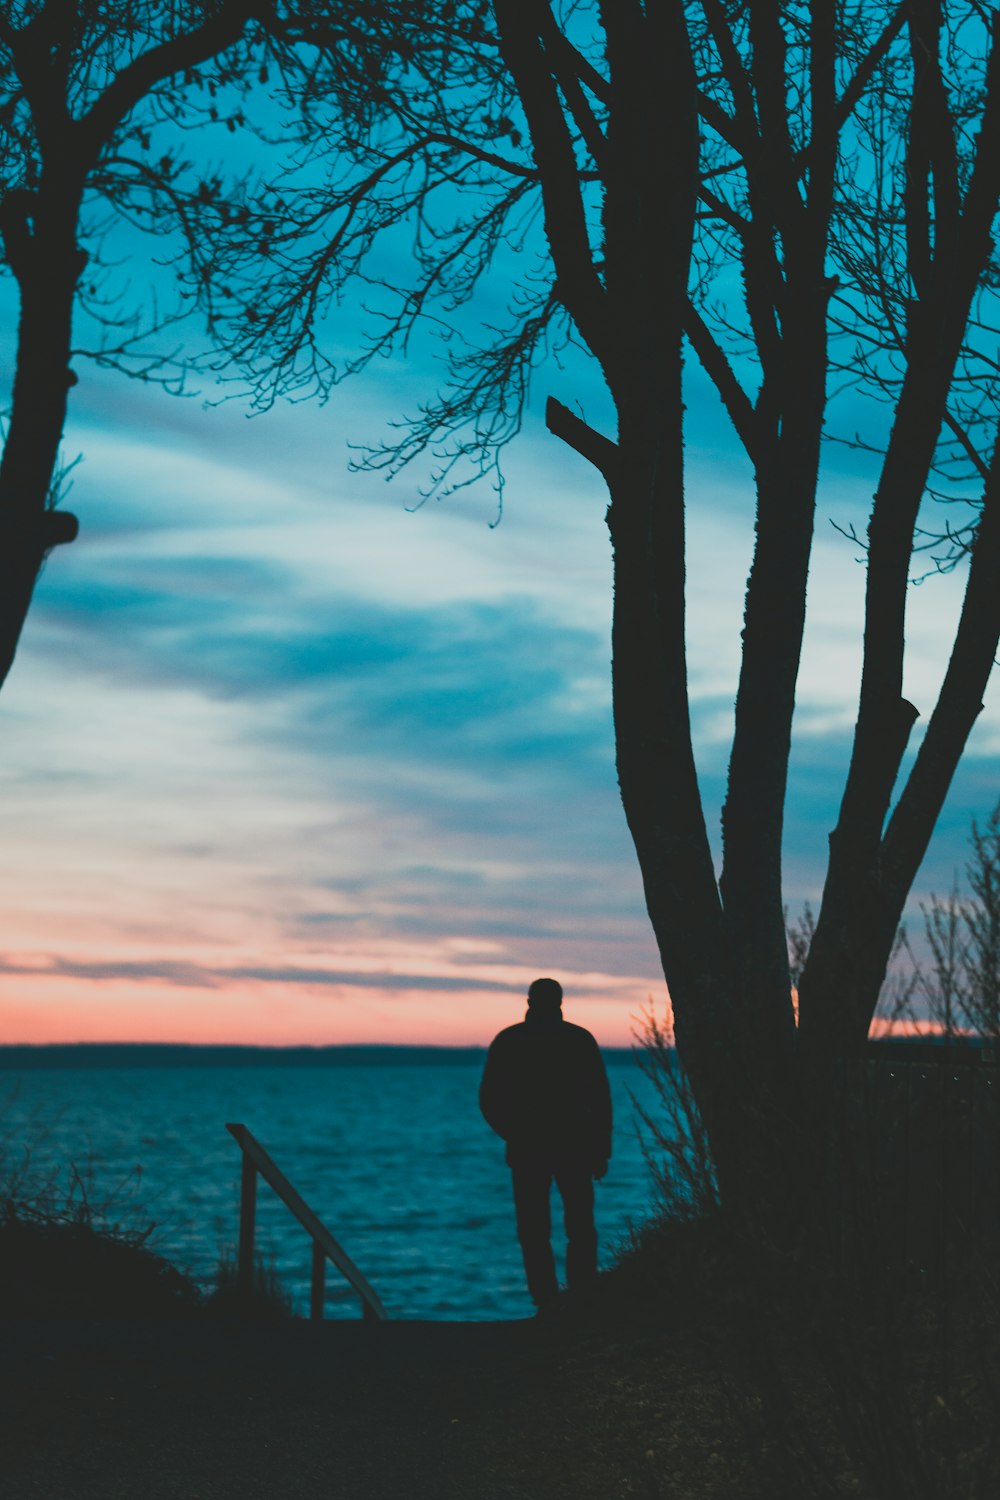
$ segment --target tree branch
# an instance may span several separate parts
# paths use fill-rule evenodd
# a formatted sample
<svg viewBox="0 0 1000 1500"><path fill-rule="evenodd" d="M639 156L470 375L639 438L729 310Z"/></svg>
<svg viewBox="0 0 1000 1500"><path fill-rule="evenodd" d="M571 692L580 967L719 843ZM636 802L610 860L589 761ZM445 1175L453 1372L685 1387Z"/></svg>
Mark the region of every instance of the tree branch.
<svg viewBox="0 0 1000 1500"><path fill-rule="evenodd" d="M705 187L702 181L698 191L698 196L717 218L734 230L743 240L752 233L752 225L750 221L743 218L722 199Z"/></svg>
<svg viewBox="0 0 1000 1500"><path fill-rule="evenodd" d="M836 126L838 133L854 111L876 69L887 54L890 46L901 30L910 10L909 0L902 0L880 37L867 53L858 66L839 100L836 111Z"/></svg>
<svg viewBox="0 0 1000 1500"><path fill-rule="evenodd" d="M440 145L450 148L503 172L508 175L538 180L539 176L538 169L489 151L467 140L441 132L432 132L414 142L413 146L407 149L407 154L415 154L424 145Z"/></svg>
<svg viewBox="0 0 1000 1500"><path fill-rule="evenodd" d="M546 53L552 60L552 74L559 86L583 140L595 164L600 167L606 144L606 139L602 128L585 96L580 80L578 66L583 60L567 40L547 8L542 28L542 38Z"/></svg>
<svg viewBox="0 0 1000 1500"><path fill-rule="evenodd" d="M732 95L737 127L743 139L736 147L747 153L750 143L758 139L757 119L752 89L741 57L733 37L725 11L719 0L702 0L702 8L720 59L723 77Z"/></svg>
<svg viewBox="0 0 1000 1500"><path fill-rule="evenodd" d="M178 72L192 68L234 45L241 37L248 23L261 8L252 0L224 0L217 12L196 29L155 45L135 59L119 72L79 122L78 136L85 157L93 161L131 110L159 84Z"/></svg>
<svg viewBox="0 0 1000 1500"><path fill-rule="evenodd" d="M502 54L511 71L525 111L541 181L547 235L564 303L588 344L602 361L611 357L604 291L595 269L573 143L539 36L541 23L540 10L548 11L548 5L520 0L497 0L495 8Z"/></svg>
<svg viewBox="0 0 1000 1500"><path fill-rule="evenodd" d="M965 596L951 656L927 731L883 839L879 860L881 898L888 906L886 921L895 924L928 845L967 739L983 706L983 699L1000 641L1000 431L998 427L983 503L983 510L972 552Z"/></svg>
<svg viewBox="0 0 1000 1500"><path fill-rule="evenodd" d="M546 427L556 436L560 438L600 471L609 484L614 480L620 460L618 445L598 432L554 397L548 397L545 412Z"/></svg>
<svg viewBox="0 0 1000 1500"><path fill-rule="evenodd" d="M749 457L755 461L758 439L758 418L752 403L737 378L724 352L689 298L685 320L685 331L703 367L715 386L738 435Z"/></svg>
<svg viewBox="0 0 1000 1500"><path fill-rule="evenodd" d="M734 150L745 156L746 148L737 120L728 114L719 103L703 90L698 91L698 103L699 111L706 123Z"/></svg>
<svg viewBox="0 0 1000 1500"><path fill-rule="evenodd" d="M578 50L555 23L553 18L551 29L545 28L546 48L558 57L559 65L564 72L570 70L583 86L589 90L602 104L609 105L611 100L611 87L609 82Z"/></svg>

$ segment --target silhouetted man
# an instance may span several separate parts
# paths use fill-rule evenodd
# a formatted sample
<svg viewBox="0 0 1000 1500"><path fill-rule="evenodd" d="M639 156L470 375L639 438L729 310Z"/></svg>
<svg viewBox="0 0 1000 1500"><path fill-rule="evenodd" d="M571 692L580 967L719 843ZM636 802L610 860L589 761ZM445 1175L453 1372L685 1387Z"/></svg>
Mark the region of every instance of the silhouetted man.
<svg viewBox="0 0 1000 1500"><path fill-rule="evenodd" d="M567 1283L572 1289L597 1276L597 1256L593 1180L604 1176L610 1156L612 1126L610 1092L597 1040L585 1029L564 1021L561 1008L562 988L554 978L538 978L529 986L526 1019L499 1032L489 1050L480 1091L480 1108L489 1125L507 1144L506 1159L511 1168L518 1236L522 1250L529 1292L538 1308L555 1297L558 1287L551 1244L550 1196L553 1179L562 1198L567 1239Z"/></svg>

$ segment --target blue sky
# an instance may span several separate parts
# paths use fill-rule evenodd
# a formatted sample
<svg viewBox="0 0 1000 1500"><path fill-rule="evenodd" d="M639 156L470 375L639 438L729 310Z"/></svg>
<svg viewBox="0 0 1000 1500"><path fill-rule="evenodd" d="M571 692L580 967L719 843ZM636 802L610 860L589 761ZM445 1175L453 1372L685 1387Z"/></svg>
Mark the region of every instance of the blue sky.
<svg viewBox="0 0 1000 1500"><path fill-rule="evenodd" d="M518 1013L526 984L540 972L563 978L569 1013L609 1043L626 1043L638 1009L665 996L615 782L610 712L611 565L602 482L543 428L539 414L549 393L601 420L607 408L593 375L576 366L541 371L523 433L507 452L503 521L489 485L419 505L418 478L351 473L349 444L375 440L437 382L430 346L418 340L410 360L381 361L320 404L282 405L248 421L245 402L179 398L81 364L65 453L82 456L67 504L81 517L81 538L49 559L12 676L0 697L5 859L0 879L0 1036L7 1040L154 1039L281 1042L396 1041L483 1042ZM817 899L848 752L859 668L864 578L856 547L831 525L864 527L872 477L858 455L832 447L821 493L786 829L786 891L790 908ZM689 383L689 642L694 731L709 825L717 833L737 672L743 589L752 547L752 483L705 381L692 367ZM944 888L964 860L968 819L993 803L1000 720L994 684L913 899ZM927 722L964 582L957 573L912 589L906 691ZM2 363L10 376L10 289Z"/></svg>

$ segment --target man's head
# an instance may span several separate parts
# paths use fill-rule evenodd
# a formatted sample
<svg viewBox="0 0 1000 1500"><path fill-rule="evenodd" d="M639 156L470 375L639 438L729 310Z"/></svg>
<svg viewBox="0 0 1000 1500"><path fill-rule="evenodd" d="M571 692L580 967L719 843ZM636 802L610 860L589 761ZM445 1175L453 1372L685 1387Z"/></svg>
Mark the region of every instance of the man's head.
<svg viewBox="0 0 1000 1500"><path fill-rule="evenodd" d="M528 991L528 1005L530 1010L538 1014L553 1014L559 1011L563 995L562 987L558 981L547 977L541 977L532 982Z"/></svg>

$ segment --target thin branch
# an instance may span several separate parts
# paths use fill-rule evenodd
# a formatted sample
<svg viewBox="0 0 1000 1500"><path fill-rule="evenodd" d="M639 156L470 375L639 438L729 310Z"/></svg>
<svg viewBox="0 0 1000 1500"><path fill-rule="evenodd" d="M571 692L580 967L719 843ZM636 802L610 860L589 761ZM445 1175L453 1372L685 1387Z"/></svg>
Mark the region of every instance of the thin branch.
<svg viewBox="0 0 1000 1500"><path fill-rule="evenodd" d="M259 9L251 0L224 0L217 12L194 30L171 38L152 47L128 64L111 82L79 122L79 135L85 156L93 160L122 122L142 99L168 78L212 58L237 42Z"/></svg>
<svg viewBox="0 0 1000 1500"><path fill-rule="evenodd" d="M604 105L611 105L611 84L579 51L555 23L553 17L551 28L543 22L546 47L558 60L561 77L571 70L580 83L586 88Z"/></svg>
<svg viewBox="0 0 1000 1500"><path fill-rule="evenodd" d="M606 145L605 134L584 93L579 77L578 62L582 60L576 50L569 44L550 11L546 9L541 31L546 53L552 60L552 71L582 138L594 162L600 166Z"/></svg>
<svg viewBox="0 0 1000 1500"><path fill-rule="evenodd" d="M424 145L441 145L459 152L509 175L527 178L537 181L539 177L538 168L517 162L485 149L467 140L442 132L430 132L407 148L405 154L410 155L417 154ZM593 179L597 174L590 174Z"/></svg>
<svg viewBox="0 0 1000 1500"><path fill-rule="evenodd" d="M525 6L521 0L497 0L496 9L501 49L517 85L529 125L536 161L541 177L546 229L562 297L590 347L600 356L610 356L610 330L607 325L606 296L595 270L573 141L539 37L539 27L530 21L529 10L537 11L537 6Z"/></svg>
<svg viewBox="0 0 1000 1500"><path fill-rule="evenodd" d="M892 43L899 34L909 14L911 0L902 0L876 43L871 47L857 68L838 102L836 112L836 125L839 132L852 114L876 70L887 54Z"/></svg>
<svg viewBox="0 0 1000 1500"><path fill-rule="evenodd" d="M990 468L974 445L965 427L961 425L950 411L946 410L944 416L944 424L953 433L975 469L984 482L988 482L990 478Z"/></svg>
<svg viewBox="0 0 1000 1500"><path fill-rule="evenodd" d="M717 217L735 231L743 239L752 234L753 226L751 221L742 217L722 199L705 187L703 181L699 188L698 196L713 213Z"/></svg>

